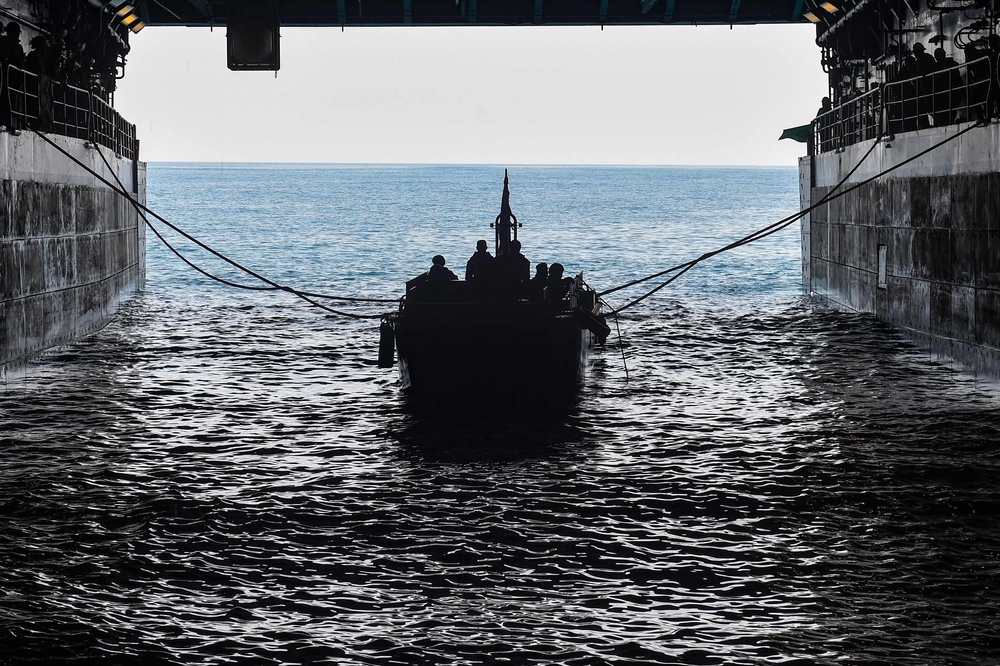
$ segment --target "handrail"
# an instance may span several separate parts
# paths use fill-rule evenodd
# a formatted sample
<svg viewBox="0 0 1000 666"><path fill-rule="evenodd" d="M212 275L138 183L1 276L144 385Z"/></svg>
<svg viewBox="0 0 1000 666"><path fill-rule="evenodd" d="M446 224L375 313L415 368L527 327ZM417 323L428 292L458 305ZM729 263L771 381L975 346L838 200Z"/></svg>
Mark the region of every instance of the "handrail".
<svg viewBox="0 0 1000 666"><path fill-rule="evenodd" d="M875 89L817 116L814 126L814 144L820 152L827 152L878 136L881 125L882 111L881 89Z"/></svg>
<svg viewBox="0 0 1000 666"><path fill-rule="evenodd" d="M991 56L984 56L965 63L902 80L890 82L818 115L813 123L814 143L817 153L838 150L883 134L889 136L902 132L980 119L994 114L998 92L995 79L995 64Z"/></svg>
<svg viewBox="0 0 1000 666"><path fill-rule="evenodd" d="M137 160L135 125L128 122L114 109L98 96L88 91L8 64L3 74L0 92L0 107L0 124L16 129L27 128L85 140L108 147L123 158Z"/></svg>

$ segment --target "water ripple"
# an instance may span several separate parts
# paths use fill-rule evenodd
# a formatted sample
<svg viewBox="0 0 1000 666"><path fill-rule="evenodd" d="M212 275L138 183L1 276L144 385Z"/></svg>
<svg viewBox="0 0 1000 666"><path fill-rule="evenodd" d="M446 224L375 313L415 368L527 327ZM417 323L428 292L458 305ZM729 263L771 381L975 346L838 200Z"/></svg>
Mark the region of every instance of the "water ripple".
<svg viewBox="0 0 1000 666"><path fill-rule="evenodd" d="M627 322L627 383L617 348L599 352L580 406L561 420L527 424L426 421L410 414L392 376L370 365L371 333L362 325L342 327L332 338L308 311L243 309L211 320L217 335L188 336L156 324L157 303L146 297L132 302L118 322L95 339L47 357L2 397L5 427L0 498L0 654L13 663L40 655L73 663L395 663L737 664L982 662L1000 654L993 610L1000 599L1000 539L992 523L1000 478L995 394L989 386L930 363L880 324L866 318L816 311L801 302L740 313L636 316ZM246 347L229 345L225 332L242 328L255 330ZM299 328L303 345L287 346L288 328Z"/></svg>
<svg viewBox="0 0 1000 666"><path fill-rule="evenodd" d="M418 418L400 395L395 372L375 368L377 337L370 325L329 318L273 294L233 296L180 273L165 276L151 247L151 287L96 337L48 355L0 396L0 664L459 664L979 664L1000 662L1000 535L993 520L1000 507L1000 421L996 386L936 364L873 319L818 310L773 280L795 283L795 238L786 248L765 246L621 318L623 339L598 352L580 402L570 413L540 423L454 422ZM662 261L675 244L648 230L649 210L620 228ZM301 222L298 211L279 222L360 258L324 221ZM235 239L237 251L251 253L251 237L279 257L288 238L269 225ZM357 214L375 234L385 228L381 199L360 182L351 184L372 210ZM332 271L332 286L380 292L396 265L363 282ZM758 224L741 209L714 213L719 236ZM779 265L787 253L791 276L748 280L753 264ZM554 216L590 230L587 214L610 219L618 197L606 208ZM681 194L660 204L680 207L681 222L665 228L675 241L690 229ZM622 250L610 243L579 246L581 262ZM555 234L532 228L536 253L555 246ZM318 177L361 179L366 170L314 170ZM590 279L614 284L615 269L604 263ZM441 242L468 229L447 218ZM647 257L618 257L634 272ZM167 203L202 199L160 194Z"/></svg>

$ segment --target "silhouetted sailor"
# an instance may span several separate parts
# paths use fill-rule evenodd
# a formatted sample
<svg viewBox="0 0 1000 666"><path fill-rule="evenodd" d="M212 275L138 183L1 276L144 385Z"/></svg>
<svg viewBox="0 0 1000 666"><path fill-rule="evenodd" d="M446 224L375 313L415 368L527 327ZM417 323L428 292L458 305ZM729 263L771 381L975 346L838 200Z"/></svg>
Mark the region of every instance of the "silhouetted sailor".
<svg viewBox="0 0 1000 666"><path fill-rule="evenodd" d="M829 97L823 97L820 108L816 111L816 119L819 124L820 130L820 152L826 152L832 148L832 129L834 120L832 115L827 115L832 109L831 101Z"/></svg>
<svg viewBox="0 0 1000 666"><path fill-rule="evenodd" d="M935 62L934 57L927 53L923 43L917 42L912 47L913 56L915 60L916 74L921 75L932 73L935 69Z"/></svg>
<svg viewBox="0 0 1000 666"><path fill-rule="evenodd" d="M21 31L20 26L17 22L13 21L6 26L3 36L0 39L0 60L5 64L9 64L20 68L24 67L25 53L20 40Z"/></svg>
<svg viewBox="0 0 1000 666"><path fill-rule="evenodd" d="M942 46L935 49L934 56L936 72L934 76L934 126L946 125L955 120L955 109L964 103L964 84L961 74L957 68L957 63L954 58L949 57Z"/></svg>
<svg viewBox="0 0 1000 666"><path fill-rule="evenodd" d="M428 282L435 283L448 282L459 278L449 269L445 265L445 258L441 255L435 255L432 260L432 265L427 274L428 278Z"/></svg>
<svg viewBox="0 0 1000 666"><path fill-rule="evenodd" d="M545 296L545 300L551 302L556 302L562 300L567 294L569 290L569 286L574 282L573 278L563 277L564 269L561 263L553 263L549 268L549 276L546 285Z"/></svg>
<svg viewBox="0 0 1000 666"><path fill-rule="evenodd" d="M934 110L934 84L932 78L928 76L935 71L935 60L926 50L922 43L916 42L913 47L914 66L916 75L921 77L915 82L916 86L917 125L920 128L927 128L931 124L929 119Z"/></svg>
<svg viewBox="0 0 1000 666"><path fill-rule="evenodd" d="M24 59L24 69L39 75L47 71L49 60L47 39L43 36L39 35L32 38L30 42L31 49Z"/></svg>
<svg viewBox="0 0 1000 666"><path fill-rule="evenodd" d="M547 263L543 262L536 265L536 271L535 275L529 282L528 295L530 300L537 301L543 300L544 296L544 290L546 286L549 275L548 267Z"/></svg>
<svg viewBox="0 0 1000 666"><path fill-rule="evenodd" d="M916 60L912 54L906 53L902 58L902 63L898 71L898 79L902 82L898 88L900 99L899 126L904 131L909 131L917 128L918 122L918 87L915 78L918 74Z"/></svg>
<svg viewBox="0 0 1000 666"><path fill-rule="evenodd" d="M492 280L497 290L497 295L502 299L516 299L524 297L528 282L530 278L530 261L520 253L520 242L512 239L504 251L496 257L494 265L494 275Z"/></svg>
<svg viewBox="0 0 1000 666"><path fill-rule="evenodd" d="M529 281L530 277L530 261L520 252L521 248L521 243L516 239L511 241L506 252L497 257L498 266L497 267L504 275L506 281L516 284L520 284Z"/></svg>
<svg viewBox="0 0 1000 666"><path fill-rule="evenodd" d="M53 60L48 41L44 36L39 35L30 39L31 50L25 58L25 69L38 75L38 88L37 101L33 100L32 96L28 95L26 100L27 112L28 117L34 116L37 120L34 128L44 131L51 131L53 116L52 64ZM34 103L38 108L32 108Z"/></svg>
<svg viewBox="0 0 1000 666"><path fill-rule="evenodd" d="M934 53L934 57L937 70L947 69L957 65L957 61L949 56L947 54L943 47L937 47Z"/></svg>
<svg viewBox="0 0 1000 666"><path fill-rule="evenodd" d="M917 66L916 61L913 55L909 50L904 48L901 53L899 61L899 66L897 72L896 80L905 80L917 76Z"/></svg>
<svg viewBox="0 0 1000 666"><path fill-rule="evenodd" d="M466 265L465 280L481 279L487 277L491 270L495 258L487 251L488 245L484 239L477 242L477 252L471 256Z"/></svg>

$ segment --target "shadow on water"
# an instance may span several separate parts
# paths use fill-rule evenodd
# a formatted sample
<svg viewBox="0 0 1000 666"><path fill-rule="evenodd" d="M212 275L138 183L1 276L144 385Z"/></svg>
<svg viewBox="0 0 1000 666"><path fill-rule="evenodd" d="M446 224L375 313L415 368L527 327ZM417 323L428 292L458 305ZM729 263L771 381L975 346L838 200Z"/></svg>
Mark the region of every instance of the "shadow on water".
<svg viewBox="0 0 1000 666"><path fill-rule="evenodd" d="M399 406L403 418L398 427L390 428L391 438L399 444L404 455L425 460L444 462L496 462L546 458L572 450L577 452L582 445L596 442L586 409L594 378L590 376L574 393L557 396L526 391L517 386L495 387L488 384L451 391L437 391L425 397L402 391Z"/></svg>
<svg viewBox="0 0 1000 666"><path fill-rule="evenodd" d="M491 419L447 418L438 411L433 416L421 411L405 410L408 414L398 428L390 428L389 437L399 445L399 453L403 458L429 462L458 463L483 462L509 462L553 457L571 450L577 451L591 440L585 425L569 414L558 414L547 417L523 418L507 421Z"/></svg>

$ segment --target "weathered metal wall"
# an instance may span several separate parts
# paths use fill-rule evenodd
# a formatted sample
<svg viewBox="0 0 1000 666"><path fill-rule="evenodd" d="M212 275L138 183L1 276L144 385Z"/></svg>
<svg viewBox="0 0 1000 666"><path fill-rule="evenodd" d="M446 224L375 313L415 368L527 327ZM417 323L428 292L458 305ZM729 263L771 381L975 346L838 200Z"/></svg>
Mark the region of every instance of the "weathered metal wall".
<svg viewBox="0 0 1000 666"><path fill-rule="evenodd" d="M801 253L803 287L808 292L812 290L810 284L811 278L811 213L807 213L800 219ZM805 210L811 206L812 157L806 156L799 159L799 188L800 210Z"/></svg>
<svg viewBox="0 0 1000 666"><path fill-rule="evenodd" d="M1000 162L997 155L1000 136L997 125L976 129L900 169L814 210L809 223L809 279L812 292L835 306L870 313L897 326L932 351L958 361L977 372L1000 377ZM962 127L924 130L880 144L843 189L883 170L958 132ZM816 156L812 203L818 202L861 159L872 143L867 141L842 153Z"/></svg>
<svg viewBox="0 0 1000 666"><path fill-rule="evenodd" d="M43 350L66 343L101 329L114 316L120 302L142 285L145 272L145 229L132 205L33 133L25 132L17 136L0 132L0 384L7 381L9 373ZM120 159L105 148L100 148L124 185L145 204L145 169L143 164ZM90 167L115 182L97 151L80 140L49 136L54 141Z"/></svg>

